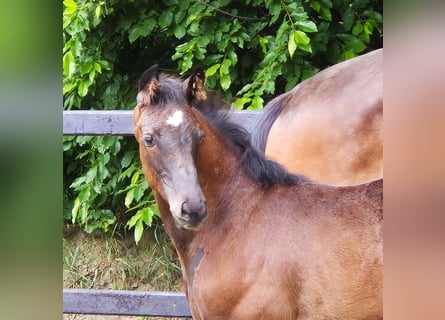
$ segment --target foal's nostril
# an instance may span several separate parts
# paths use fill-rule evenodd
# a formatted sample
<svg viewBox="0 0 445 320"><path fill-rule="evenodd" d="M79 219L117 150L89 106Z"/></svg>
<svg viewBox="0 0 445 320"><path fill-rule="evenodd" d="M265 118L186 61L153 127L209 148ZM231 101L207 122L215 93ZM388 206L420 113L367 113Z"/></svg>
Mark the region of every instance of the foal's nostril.
<svg viewBox="0 0 445 320"><path fill-rule="evenodd" d="M187 202L183 202L182 205L181 212L183 216L188 216L190 213L190 211L188 207L188 203Z"/></svg>
<svg viewBox="0 0 445 320"><path fill-rule="evenodd" d="M205 203L197 202L199 203L193 203L189 201L186 201L182 203L181 212L183 217L187 219L187 220L195 218L200 218L206 214L206 208Z"/></svg>
<svg viewBox="0 0 445 320"><path fill-rule="evenodd" d="M198 200L195 201L192 200L188 201L184 201L181 206L181 216L179 220L180 222L180 227L186 229L195 230L199 230L199 229L207 219L207 210L206 201Z"/></svg>

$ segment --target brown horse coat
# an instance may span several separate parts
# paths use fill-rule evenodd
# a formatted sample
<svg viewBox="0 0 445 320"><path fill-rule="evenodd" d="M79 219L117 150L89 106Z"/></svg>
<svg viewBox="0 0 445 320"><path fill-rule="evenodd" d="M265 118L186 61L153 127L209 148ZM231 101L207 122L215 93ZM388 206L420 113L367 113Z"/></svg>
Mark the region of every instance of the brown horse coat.
<svg viewBox="0 0 445 320"><path fill-rule="evenodd" d="M352 185L383 178L383 48L335 65L324 70L304 81L290 91L275 98L266 105L264 113L253 134L253 143L269 157L278 162L291 172L302 174L317 182L335 185Z"/></svg>
<svg viewBox="0 0 445 320"><path fill-rule="evenodd" d="M134 115L135 136L139 143L141 159L147 181L153 189L165 227L178 253L183 274L185 290L194 319L378 319L382 318L382 240L382 201L383 181L379 180L358 186L336 187L316 184L300 176L290 175L275 163L268 160L250 146L247 132L221 117L202 113L193 107L199 104L196 91L203 87L203 73L194 74L185 88L178 82L167 81L150 68L143 76Z"/></svg>

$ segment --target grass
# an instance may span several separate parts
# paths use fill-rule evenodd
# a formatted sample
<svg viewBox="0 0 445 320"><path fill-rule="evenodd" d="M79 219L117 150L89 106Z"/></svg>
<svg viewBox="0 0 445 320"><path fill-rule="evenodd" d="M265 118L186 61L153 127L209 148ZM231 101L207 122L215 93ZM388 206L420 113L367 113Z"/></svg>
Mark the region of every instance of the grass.
<svg viewBox="0 0 445 320"><path fill-rule="evenodd" d="M171 290L178 291L178 280L181 276L181 269L174 248L170 243L168 237L158 224L153 227L153 237L155 241L150 253L151 258L147 268L147 272L146 277L155 281L158 281Z"/></svg>
<svg viewBox="0 0 445 320"><path fill-rule="evenodd" d="M70 232L64 232L63 245L63 288L104 289L154 291L182 291L182 277L176 252L168 237L161 227L159 223L155 223L150 229L145 230L143 237L137 246L134 241L133 234L124 230L119 232L115 230L111 235L100 235L88 234L76 228L69 227ZM111 319L115 320L128 319L166 319L164 318L82 315L66 315L62 318L67 319Z"/></svg>
<svg viewBox="0 0 445 320"><path fill-rule="evenodd" d="M70 287L79 288L92 288L94 284L94 280L91 280L86 274L85 276L83 271L79 270L77 260L79 256L79 252L80 248L76 247L74 251L70 249L67 250L67 254L64 253L63 260L64 264L64 274L66 270L66 272L70 275L66 277L68 279L70 279ZM64 280L65 278L65 273L64 275ZM65 239L62 240L65 242Z"/></svg>

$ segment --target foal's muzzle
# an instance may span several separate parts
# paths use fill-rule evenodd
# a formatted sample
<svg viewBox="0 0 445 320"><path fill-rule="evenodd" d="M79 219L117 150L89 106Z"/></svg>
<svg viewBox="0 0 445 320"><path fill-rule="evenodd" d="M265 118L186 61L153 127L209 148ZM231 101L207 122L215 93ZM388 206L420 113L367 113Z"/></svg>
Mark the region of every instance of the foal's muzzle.
<svg viewBox="0 0 445 320"><path fill-rule="evenodd" d="M184 229L192 230L196 231L200 229L207 219L207 208L206 201L201 199L187 199L182 203L181 210L181 214L178 218L176 222L178 226Z"/></svg>

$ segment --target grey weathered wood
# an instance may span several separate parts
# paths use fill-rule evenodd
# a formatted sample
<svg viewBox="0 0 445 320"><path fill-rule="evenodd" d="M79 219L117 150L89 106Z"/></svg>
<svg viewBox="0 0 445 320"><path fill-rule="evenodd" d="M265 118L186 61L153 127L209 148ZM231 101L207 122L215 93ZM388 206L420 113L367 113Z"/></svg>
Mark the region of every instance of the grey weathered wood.
<svg viewBox="0 0 445 320"><path fill-rule="evenodd" d="M63 135L119 135L124 136L133 135L132 111L122 110L81 110L77 111L63 111ZM251 132L259 118L261 111L233 111L231 117L233 121L241 125Z"/></svg>
<svg viewBox="0 0 445 320"><path fill-rule="evenodd" d="M73 289L63 289L63 313L90 314L119 315L148 316L191 318L191 313L184 293L159 292L145 292L137 291L115 290Z"/></svg>
<svg viewBox="0 0 445 320"><path fill-rule="evenodd" d="M81 110L79 111L63 111L63 134L66 135L133 135L132 111L116 110Z"/></svg>

